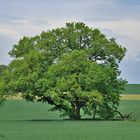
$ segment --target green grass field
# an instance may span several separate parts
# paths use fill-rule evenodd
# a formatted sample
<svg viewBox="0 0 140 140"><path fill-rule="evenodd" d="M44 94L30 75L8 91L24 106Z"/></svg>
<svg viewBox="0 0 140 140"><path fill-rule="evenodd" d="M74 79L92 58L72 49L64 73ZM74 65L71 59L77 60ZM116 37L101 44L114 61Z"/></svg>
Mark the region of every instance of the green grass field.
<svg viewBox="0 0 140 140"><path fill-rule="evenodd" d="M127 84L126 89L127 90L123 93L130 94L140 94L140 84Z"/></svg>
<svg viewBox="0 0 140 140"><path fill-rule="evenodd" d="M95 121L87 120L75 121L63 120L59 117L59 113L57 112L50 112L46 111L51 107L49 105L40 103L29 103L23 100L14 100L16 101L11 100L6 102L3 107L0 108L0 140L139 140L140 138L140 101L137 100L133 101L131 100L127 101L125 100L121 101L120 110L125 113L131 112L135 112L136 121Z"/></svg>
<svg viewBox="0 0 140 140"><path fill-rule="evenodd" d="M50 107L48 104L27 102L23 100L9 100L5 103L3 107L0 107L0 140L140 140L140 100L134 100L128 99L130 100L122 100L120 105L120 109L122 113L127 113L134 112L135 121L97 121L87 120L75 121L65 120L59 117L59 112L47 112ZM140 94L140 85L133 84L129 84L126 88L126 93L133 96L133 94Z"/></svg>

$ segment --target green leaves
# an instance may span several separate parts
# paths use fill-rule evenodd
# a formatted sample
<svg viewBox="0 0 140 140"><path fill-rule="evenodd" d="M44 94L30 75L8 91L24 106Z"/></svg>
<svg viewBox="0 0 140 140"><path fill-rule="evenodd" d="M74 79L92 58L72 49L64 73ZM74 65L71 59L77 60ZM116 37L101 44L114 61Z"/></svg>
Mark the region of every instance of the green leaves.
<svg viewBox="0 0 140 140"><path fill-rule="evenodd" d="M46 32L42 32L40 35L33 37L24 37L19 40L18 44L14 45L12 50L8 53L13 57L13 61L9 65L9 69L5 77L1 83L4 83L5 87L3 91L10 93L22 93L23 97L29 101L47 102L52 105L54 105L52 110L59 110L63 112L62 116L66 115L73 119L80 119L80 110L83 109L85 114L92 115L99 118L112 118L116 114L111 111L115 108L116 110L119 103L119 95L124 88L126 81L118 78L120 74L119 67L119 63L125 55L126 49L124 48L115 41L115 39L109 39L97 29L90 28L83 23L79 22L75 23L74 22L70 23L66 23L66 27L54 29Z"/></svg>
<svg viewBox="0 0 140 140"><path fill-rule="evenodd" d="M0 105L2 105L6 99L5 100L6 95L5 90L5 81L4 78L5 80L5 75L6 75L8 70L8 66L4 65L0 65Z"/></svg>

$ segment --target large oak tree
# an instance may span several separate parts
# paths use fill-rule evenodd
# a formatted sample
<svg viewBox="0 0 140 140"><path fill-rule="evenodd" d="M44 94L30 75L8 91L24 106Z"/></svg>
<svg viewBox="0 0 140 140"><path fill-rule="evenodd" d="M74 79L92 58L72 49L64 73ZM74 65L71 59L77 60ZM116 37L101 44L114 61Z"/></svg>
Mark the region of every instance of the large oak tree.
<svg viewBox="0 0 140 140"><path fill-rule="evenodd" d="M109 39L97 29L90 28L83 23L80 22L76 23L67 23L65 27L46 31L34 37L23 37L12 49L9 54L13 57L13 61L9 65L9 73L5 81L5 92L12 94L21 93L24 98L29 101L46 102L53 105L51 111L59 110L62 116L67 116L71 119L81 119L80 110L82 109L84 113L92 116L95 118L105 119L114 118L116 114L118 107L120 99L120 95L125 86L126 81L120 78L119 79L120 74L119 65L118 65L125 55L126 49L117 43L114 38Z"/></svg>

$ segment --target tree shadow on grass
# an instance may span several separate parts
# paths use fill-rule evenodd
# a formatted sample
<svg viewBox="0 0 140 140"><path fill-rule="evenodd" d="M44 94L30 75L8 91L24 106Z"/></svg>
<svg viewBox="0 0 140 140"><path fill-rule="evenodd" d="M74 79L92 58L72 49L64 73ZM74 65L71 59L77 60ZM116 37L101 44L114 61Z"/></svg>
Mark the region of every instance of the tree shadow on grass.
<svg viewBox="0 0 140 140"><path fill-rule="evenodd" d="M90 121L95 122L99 121L97 122L104 121L124 121L121 119L95 119L87 118L83 118L79 120L62 119L25 119L21 120L23 119L19 120L6 120L4 121L9 121L13 122L11 121L16 122L71 122L69 121L75 122L73 121L78 122L87 122Z"/></svg>

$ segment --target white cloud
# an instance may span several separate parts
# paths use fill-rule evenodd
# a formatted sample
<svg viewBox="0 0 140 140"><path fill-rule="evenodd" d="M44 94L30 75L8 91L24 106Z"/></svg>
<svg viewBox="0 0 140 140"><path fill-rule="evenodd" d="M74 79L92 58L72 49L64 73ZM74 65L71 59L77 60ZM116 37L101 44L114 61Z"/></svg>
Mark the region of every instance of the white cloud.
<svg viewBox="0 0 140 140"><path fill-rule="evenodd" d="M8 37L14 39L18 36L19 36L19 33L16 31L8 27L9 28L1 26L0 27L0 34L2 34L6 36L10 36Z"/></svg>
<svg viewBox="0 0 140 140"><path fill-rule="evenodd" d="M40 33L42 31L48 26L48 21L41 19L20 19L16 18L18 19L10 19L0 23L0 34L2 34L6 36L12 40L14 41L18 41L22 36L31 36L36 35Z"/></svg>

